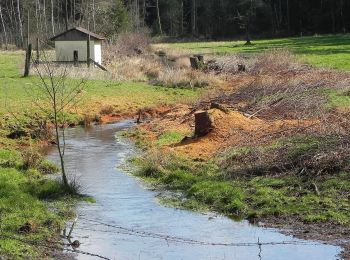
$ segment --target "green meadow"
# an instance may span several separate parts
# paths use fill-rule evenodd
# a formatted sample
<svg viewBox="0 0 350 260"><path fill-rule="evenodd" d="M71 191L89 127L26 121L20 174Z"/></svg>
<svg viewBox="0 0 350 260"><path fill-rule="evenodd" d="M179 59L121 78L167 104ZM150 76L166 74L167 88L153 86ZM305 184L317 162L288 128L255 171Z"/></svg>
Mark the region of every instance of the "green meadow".
<svg viewBox="0 0 350 260"><path fill-rule="evenodd" d="M287 49L298 55L303 62L316 66L323 67L327 67L346 70L350 70L350 35L346 35L318 36L275 39L263 40L253 40L251 45L245 45L243 41L231 41L209 42L194 42L178 43L162 44L158 45L167 48L174 48L183 49L194 53L211 54L222 54L239 53L246 54L257 53L273 49Z"/></svg>
<svg viewBox="0 0 350 260"><path fill-rule="evenodd" d="M198 96L199 92L187 89L177 89L152 86L145 82L133 82L102 80L86 80L85 83L84 93L77 109L82 113L98 113L100 108L106 105L113 105L116 111L120 113L135 113L139 108L148 107L152 107L164 104L172 104L182 100L190 100ZM41 83L34 70L32 70L33 76L26 78L22 77L24 54L23 52L0 52L0 116L7 113L23 111L29 109L36 109L33 105L33 96L29 95L31 87ZM81 80L73 79L67 79L67 84L78 84Z"/></svg>

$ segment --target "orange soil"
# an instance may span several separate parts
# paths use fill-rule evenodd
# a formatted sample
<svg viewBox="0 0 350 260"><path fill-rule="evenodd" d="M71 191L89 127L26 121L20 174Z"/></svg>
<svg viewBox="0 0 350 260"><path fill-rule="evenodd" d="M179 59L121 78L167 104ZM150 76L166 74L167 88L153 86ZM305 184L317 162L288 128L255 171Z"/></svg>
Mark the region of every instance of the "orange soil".
<svg viewBox="0 0 350 260"><path fill-rule="evenodd" d="M113 123L118 122L125 119L130 118L130 116L126 115L117 115L113 114L111 115L105 115L101 116L101 120L100 118L102 124Z"/></svg>
<svg viewBox="0 0 350 260"><path fill-rule="evenodd" d="M208 158L224 150L229 147L236 147L254 143L260 143L268 140L271 135L282 134L289 131L294 131L303 127L311 126L317 122L309 121L287 120L280 120L268 121L255 118L249 118L239 112L233 111L225 113L217 109L211 109L209 112L214 120L214 129L205 137L193 139L189 139L181 143L169 146L169 149L186 155L192 158ZM194 133L194 118L193 114L188 121L187 119L192 107L185 105L178 105L166 113L149 123L145 123L140 126L142 129L149 133L151 139L155 138L165 131L174 131L184 133Z"/></svg>

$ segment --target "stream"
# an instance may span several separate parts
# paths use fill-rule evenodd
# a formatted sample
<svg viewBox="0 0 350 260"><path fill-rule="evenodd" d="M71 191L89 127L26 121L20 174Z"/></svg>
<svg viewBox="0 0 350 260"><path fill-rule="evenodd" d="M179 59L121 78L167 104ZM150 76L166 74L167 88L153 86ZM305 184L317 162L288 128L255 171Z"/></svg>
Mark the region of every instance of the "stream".
<svg viewBox="0 0 350 260"><path fill-rule="evenodd" d="M140 180L124 172L120 166L135 152L133 142L115 137L117 133L133 126L133 121L125 121L115 124L101 125L85 128L71 128L66 131L66 171L75 176L83 188L82 192L95 197L96 203L79 202L77 209L79 217L72 234L73 238L80 241L80 250L103 256L110 259L204 259L271 259L276 260L288 259L309 260L338 259L341 248L312 241L300 240L280 233L276 230L251 225L246 221L237 222L225 217L212 214L204 214L178 209L163 206L157 202L157 192L149 190ZM49 159L58 162L58 154L54 148L48 155ZM95 256L90 256L82 254L76 254L76 259L99 259ZM274 245L254 245L258 240L262 243L278 243ZM206 243L190 243L190 241L201 241ZM184 238L186 241L180 241L174 238ZM162 235L170 237L164 240ZM290 240L297 242L289 244ZM288 244L279 244L284 241Z"/></svg>

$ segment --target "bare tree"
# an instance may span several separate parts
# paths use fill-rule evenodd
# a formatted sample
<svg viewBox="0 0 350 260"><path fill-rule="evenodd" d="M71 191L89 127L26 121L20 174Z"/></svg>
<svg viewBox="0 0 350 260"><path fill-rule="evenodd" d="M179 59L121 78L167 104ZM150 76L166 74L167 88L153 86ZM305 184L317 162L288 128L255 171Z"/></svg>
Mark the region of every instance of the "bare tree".
<svg viewBox="0 0 350 260"><path fill-rule="evenodd" d="M69 28L68 15L69 15L68 12L68 0L65 0L65 27L67 32Z"/></svg>
<svg viewBox="0 0 350 260"><path fill-rule="evenodd" d="M191 30L193 37L196 33L196 29L197 25L196 27L197 22L196 7L196 0L191 0Z"/></svg>
<svg viewBox="0 0 350 260"><path fill-rule="evenodd" d="M163 34L162 28L160 15L159 0L156 0L156 5L157 15L157 19L159 31L160 34Z"/></svg>
<svg viewBox="0 0 350 260"><path fill-rule="evenodd" d="M6 50L8 48L7 44L8 44L7 34L4 20L2 12L2 8L0 4L0 17L2 24L4 35L5 46Z"/></svg>
<svg viewBox="0 0 350 260"><path fill-rule="evenodd" d="M17 0L17 9L18 21L20 36L21 37L20 40L20 44L23 45L23 33L22 22L20 8L20 0Z"/></svg>
<svg viewBox="0 0 350 260"><path fill-rule="evenodd" d="M52 31L52 35L55 35L55 28L54 13L54 7L53 0L51 0L51 23Z"/></svg>
<svg viewBox="0 0 350 260"><path fill-rule="evenodd" d="M92 0L92 13L93 27L94 32L96 30L96 26L95 13L96 12L95 9L95 0Z"/></svg>
<svg viewBox="0 0 350 260"><path fill-rule="evenodd" d="M239 23L240 28L245 30L246 41L245 45L251 45L251 36L250 36L252 20L253 20L253 16L255 15L255 4L256 6L255 0L243 0L242 2L246 4L245 13L244 15L241 15L239 11L237 11L237 16L233 18Z"/></svg>
<svg viewBox="0 0 350 260"><path fill-rule="evenodd" d="M27 91L33 99L34 104L42 111L47 118L52 121L54 128L56 146L58 150L60 161L60 166L62 175L62 179L64 186L69 187L69 183L65 167L65 149L66 143L65 130L67 126L66 118L66 114L75 107L80 100L83 90L85 87L85 82L83 79L75 83L67 82L68 70L67 66L61 67L49 62L45 53L41 54L44 58L45 62L35 66L35 69L40 80L40 83L34 86L27 87Z"/></svg>

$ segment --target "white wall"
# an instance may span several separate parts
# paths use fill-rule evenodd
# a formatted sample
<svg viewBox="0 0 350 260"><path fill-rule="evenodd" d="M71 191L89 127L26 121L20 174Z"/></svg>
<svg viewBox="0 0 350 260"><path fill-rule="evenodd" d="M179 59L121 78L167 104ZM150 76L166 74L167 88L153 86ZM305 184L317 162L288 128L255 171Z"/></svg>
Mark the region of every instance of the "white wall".
<svg viewBox="0 0 350 260"><path fill-rule="evenodd" d="M101 65L102 65L102 57L101 44L96 42L95 41L94 50L94 60Z"/></svg>
<svg viewBox="0 0 350 260"><path fill-rule="evenodd" d="M74 61L74 51L78 51L78 60L81 61L86 61L87 59L87 41L56 41L55 44L56 56L56 60L59 61ZM90 41L90 57L95 60L95 50L94 45L95 45L94 41Z"/></svg>

